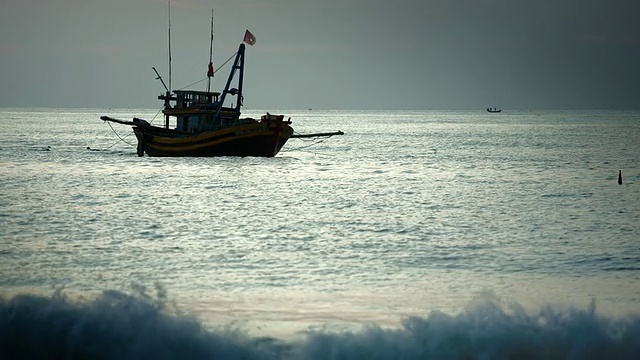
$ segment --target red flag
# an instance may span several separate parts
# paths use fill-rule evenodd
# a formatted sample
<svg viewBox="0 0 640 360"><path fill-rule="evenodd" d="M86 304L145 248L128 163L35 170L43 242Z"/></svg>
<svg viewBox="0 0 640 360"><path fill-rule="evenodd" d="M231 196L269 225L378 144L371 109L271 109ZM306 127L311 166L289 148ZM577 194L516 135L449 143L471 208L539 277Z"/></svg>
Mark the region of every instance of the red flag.
<svg viewBox="0 0 640 360"><path fill-rule="evenodd" d="M207 76L209 77L213 77L214 75L214 71L213 64L211 61L208 66L208 71Z"/></svg>
<svg viewBox="0 0 640 360"><path fill-rule="evenodd" d="M246 30L243 41L250 45L254 45L256 41L256 39L254 35L248 30Z"/></svg>

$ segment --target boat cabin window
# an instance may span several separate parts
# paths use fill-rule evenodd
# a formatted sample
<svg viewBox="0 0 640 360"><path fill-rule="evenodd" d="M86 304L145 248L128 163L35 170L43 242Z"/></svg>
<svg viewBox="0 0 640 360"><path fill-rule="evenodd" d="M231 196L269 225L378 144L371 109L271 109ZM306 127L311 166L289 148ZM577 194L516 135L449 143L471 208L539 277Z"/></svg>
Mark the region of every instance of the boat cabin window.
<svg viewBox="0 0 640 360"><path fill-rule="evenodd" d="M219 93L207 92L185 91L176 91L176 107L187 108L194 108L203 107L207 105L218 101Z"/></svg>

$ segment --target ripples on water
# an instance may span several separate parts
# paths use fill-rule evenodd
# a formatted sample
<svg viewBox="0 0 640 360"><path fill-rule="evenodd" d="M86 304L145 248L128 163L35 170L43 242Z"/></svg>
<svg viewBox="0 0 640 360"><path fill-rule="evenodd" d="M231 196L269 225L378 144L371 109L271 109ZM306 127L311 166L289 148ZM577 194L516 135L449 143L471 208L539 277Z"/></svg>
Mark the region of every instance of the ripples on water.
<svg viewBox="0 0 640 360"><path fill-rule="evenodd" d="M0 322L5 337L9 319L20 318L25 332L37 326L48 335L60 318L62 333L73 352L86 336L100 343L95 327L108 329L109 357L152 353L148 337L130 338L124 325L133 311L142 311L148 321L163 323L153 336L177 337L178 349L192 343L198 354L216 355L210 343L225 344L224 356L324 358L343 353L348 358L371 358L366 351L374 351L389 359L400 347L408 359L424 354L501 358L545 343L551 356L580 358L591 351L584 339L595 339L604 352L631 349L628 338L639 331L636 315L640 310L638 226L639 200L640 113L634 112L558 112L489 114L469 112L300 112L291 114L295 129L302 133L343 130L347 135L315 143L292 139L277 158L161 159L135 156L135 146L124 145L99 118L100 110L4 110L0 147L1 178L0 285L6 294ZM133 283L163 284L180 310L200 320L164 316L147 297L131 297L121 292ZM301 343L270 342L253 335L204 330L198 321L209 326L232 323L254 334L279 337L314 328ZM72 298L85 297L85 302L48 297L51 288L62 286ZM111 117L153 117L155 111L111 111ZM513 299L529 310L528 316L503 307L500 299ZM497 294L490 299L471 301L485 287ZM127 127L114 127L126 141L135 142ZM577 310L550 310L550 304L575 305ZM597 315L588 305L594 298L604 315ZM616 185L618 168L623 170L625 184ZM352 325L373 324L363 330Z"/></svg>

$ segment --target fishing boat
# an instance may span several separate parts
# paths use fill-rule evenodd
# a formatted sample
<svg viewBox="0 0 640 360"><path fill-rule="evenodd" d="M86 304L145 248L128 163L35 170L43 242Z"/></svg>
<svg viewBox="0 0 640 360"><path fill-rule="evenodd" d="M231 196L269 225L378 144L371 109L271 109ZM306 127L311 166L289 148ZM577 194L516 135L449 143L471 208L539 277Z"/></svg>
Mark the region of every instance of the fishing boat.
<svg viewBox="0 0 640 360"><path fill-rule="evenodd" d="M284 115L265 114L259 119L241 117L241 108L243 101L243 90L245 43L251 45L255 44L255 37L248 29L235 55L235 59L225 86L222 92L210 92L210 81L214 74L211 56L213 45L213 13L212 22L210 57L207 76L209 81L206 91L186 90L170 90L156 69L152 68L167 91L157 97L164 102L162 112L165 117L163 126L153 125L144 119L136 118L129 121L102 116L102 120L131 126L138 141L137 148L137 156L170 157L254 156L259 157L274 157L291 137L304 137L342 135L340 131L336 132L302 135L294 134L290 118L285 120ZM236 101L230 106L224 105L234 96Z"/></svg>
<svg viewBox="0 0 640 360"><path fill-rule="evenodd" d="M502 110L501 109L493 108L487 108L487 111L491 113L500 113Z"/></svg>

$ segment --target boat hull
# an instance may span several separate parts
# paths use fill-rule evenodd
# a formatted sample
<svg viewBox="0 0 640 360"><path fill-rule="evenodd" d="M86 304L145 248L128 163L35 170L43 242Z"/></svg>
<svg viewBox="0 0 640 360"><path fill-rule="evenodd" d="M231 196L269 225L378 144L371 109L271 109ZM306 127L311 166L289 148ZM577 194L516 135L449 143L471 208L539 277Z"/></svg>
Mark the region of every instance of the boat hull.
<svg viewBox="0 0 640 360"><path fill-rule="evenodd" d="M279 152L293 133L293 129L285 121L264 121L234 126L215 131L192 133L151 126L138 125L133 127L134 132L138 140L138 156L146 155L154 157L199 157L234 156L273 157Z"/></svg>

